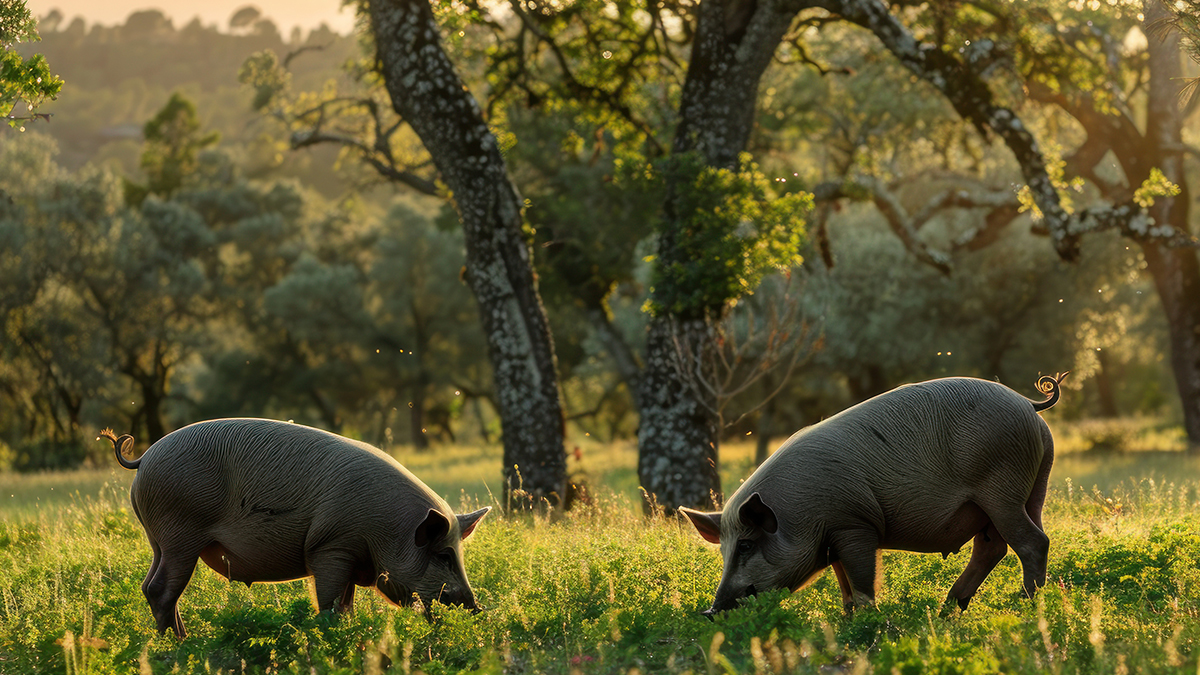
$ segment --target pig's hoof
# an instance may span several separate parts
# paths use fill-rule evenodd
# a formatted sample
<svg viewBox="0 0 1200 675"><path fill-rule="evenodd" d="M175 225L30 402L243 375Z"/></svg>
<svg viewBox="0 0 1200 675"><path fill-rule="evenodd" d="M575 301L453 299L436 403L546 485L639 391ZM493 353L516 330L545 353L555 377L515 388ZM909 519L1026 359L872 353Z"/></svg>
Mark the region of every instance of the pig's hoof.
<svg viewBox="0 0 1200 675"><path fill-rule="evenodd" d="M943 602L939 612L940 618L947 618L954 614L958 610L964 610L971 599L967 598L965 599L949 596Z"/></svg>
<svg viewBox="0 0 1200 675"><path fill-rule="evenodd" d="M715 608L710 607L709 609L704 610L699 613L710 621L715 621L715 618L718 612Z"/></svg>

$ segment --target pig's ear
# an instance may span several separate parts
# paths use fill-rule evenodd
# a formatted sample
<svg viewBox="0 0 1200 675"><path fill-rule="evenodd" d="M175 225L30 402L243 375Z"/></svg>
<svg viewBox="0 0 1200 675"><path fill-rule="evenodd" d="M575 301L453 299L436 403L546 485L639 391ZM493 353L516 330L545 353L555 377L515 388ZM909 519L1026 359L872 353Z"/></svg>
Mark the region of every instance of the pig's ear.
<svg viewBox="0 0 1200 675"><path fill-rule="evenodd" d="M760 494L756 492L739 508L738 514L743 524L750 527L760 529L770 534L776 533L778 526L778 522L774 511L762 501Z"/></svg>
<svg viewBox="0 0 1200 675"><path fill-rule="evenodd" d="M423 547L432 542L436 542L440 540L448 533L450 526L448 519L438 510L431 508L423 522L417 526L415 533L415 543L417 547Z"/></svg>
<svg viewBox="0 0 1200 675"><path fill-rule="evenodd" d="M461 539L466 539L473 531L478 524L492 508L488 506L471 513L465 514L457 514L456 517L459 523Z"/></svg>
<svg viewBox="0 0 1200 675"><path fill-rule="evenodd" d="M686 515L703 538L711 543L720 544L720 519L723 512L714 512L706 513L693 510L682 506L679 511Z"/></svg>

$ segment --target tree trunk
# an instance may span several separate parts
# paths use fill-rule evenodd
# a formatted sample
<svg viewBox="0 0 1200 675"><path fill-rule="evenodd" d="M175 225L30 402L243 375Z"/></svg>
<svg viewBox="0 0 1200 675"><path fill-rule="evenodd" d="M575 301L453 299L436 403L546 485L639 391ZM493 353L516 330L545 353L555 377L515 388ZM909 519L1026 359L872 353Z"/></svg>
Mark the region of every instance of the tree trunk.
<svg viewBox="0 0 1200 675"><path fill-rule="evenodd" d="M628 389L635 409L640 409L641 381L642 367L633 351L609 318L607 310L599 303L585 307L584 311L594 332L612 359L617 372Z"/></svg>
<svg viewBox="0 0 1200 675"><path fill-rule="evenodd" d="M425 423L424 417L425 401L425 385L422 377L418 377L418 383L412 386L410 406L410 439L415 450L420 451L427 450L429 445L424 427Z"/></svg>
<svg viewBox="0 0 1200 675"><path fill-rule="evenodd" d="M1112 379L1112 364L1106 351L1100 350L1096 355L1098 362L1098 369L1094 376L1096 385L1101 418L1115 418L1119 416Z"/></svg>
<svg viewBox="0 0 1200 675"><path fill-rule="evenodd" d="M486 125L477 102L466 89L442 47L437 26L428 0L373 0L369 10L381 73L396 111L420 137L452 195L464 229L467 251L466 278L477 299L487 339L503 433L505 492L521 487L535 502L543 498L555 505L564 493L566 477L563 416L558 386L554 349L532 269L530 251L522 233L522 201L510 179L496 139ZM532 503L506 497L505 503L520 504Z"/></svg>
<svg viewBox="0 0 1200 675"><path fill-rule="evenodd" d="M649 326L642 389L639 431L639 476L648 512L659 506L669 513L681 506L709 509L722 500L719 467L719 417L715 408L715 399L696 378L704 377L703 366L708 363L707 352L714 348L712 326L703 319L674 323L668 318L655 318Z"/></svg>
<svg viewBox="0 0 1200 675"><path fill-rule="evenodd" d="M1200 443L1200 267L1195 250L1190 248L1169 248L1159 243L1144 243L1142 249L1168 320L1171 349L1171 366L1182 403L1185 430L1193 447ZM1150 75L1147 106L1146 139L1147 152L1152 153L1150 166L1157 166L1167 179L1179 186L1180 194L1169 198L1156 198L1149 211L1156 223L1167 223L1184 232L1189 231L1189 192L1183 167L1182 114L1178 104L1178 92L1182 85L1180 33L1169 27L1148 43ZM1162 25L1170 15L1159 0L1146 0L1144 7L1144 26Z"/></svg>
<svg viewBox="0 0 1200 675"><path fill-rule="evenodd" d="M877 364L865 364L862 369L854 373L847 374L847 384L855 403L859 403L887 391L888 385L885 373L882 367Z"/></svg>
<svg viewBox="0 0 1200 675"><path fill-rule="evenodd" d="M158 387L154 386L154 378L143 378L139 381L143 399L143 411L147 434L145 440L147 446L154 443L166 435L165 425L163 421L162 404L166 394Z"/></svg>
<svg viewBox="0 0 1200 675"><path fill-rule="evenodd" d="M413 353L416 357L417 367L417 374L411 389L410 412L410 436L414 449L419 451L428 450L429 444L426 429L426 395L432 378L425 364L428 353L429 338L423 317L414 298L410 303L409 310L415 342Z"/></svg>
<svg viewBox="0 0 1200 675"><path fill-rule="evenodd" d="M341 418L337 413L336 405L317 388L311 387L308 392L310 398L315 405L322 420L323 425L325 429L333 433L340 433L342 424Z"/></svg>
<svg viewBox="0 0 1200 675"><path fill-rule="evenodd" d="M1194 448L1200 446L1200 272L1195 251L1167 248L1150 245L1143 247L1148 270L1152 274L1167 320L1171 349L1170 360L1172 371L1181 400L1185 429L1189 440Z"/></svg>
<svg viewBox="0 0 1200 675"><path fill-rule="evenodd" d="M718 452L720 421L714 397L704 389L705 372L681 372L680 351L702 367L713 346L716 319L724 308L710 308L690 316L677 316L667 311L650 319L640 399L639 454L639 478L647 497L647 510L656 504L670 514L680 506L707 508L723 500L719 474ZM786 3L754 0L706 1L699 6L696 31L679 110L679 121L672 147L673 155L697 152L708 166L734 169L753 129L759 82L798 9L781 7ZM674 202L679 186L668 183L657 260L671 259L670 250L686 234L689 214L676 212Z"/></svg>

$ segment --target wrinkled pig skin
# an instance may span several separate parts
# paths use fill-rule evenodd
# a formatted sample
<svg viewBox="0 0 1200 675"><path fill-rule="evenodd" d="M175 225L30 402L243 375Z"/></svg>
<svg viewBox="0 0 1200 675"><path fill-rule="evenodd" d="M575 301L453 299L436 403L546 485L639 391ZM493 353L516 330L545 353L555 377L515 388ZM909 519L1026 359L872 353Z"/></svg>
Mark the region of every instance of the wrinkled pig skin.
<svg viewBox="0 0 1200 675"><path fill-rule="evenodd" d="M1053 458L1053 438L1040 413L1058 401L1062 377L1041 377L1037 386L1048 398L1036 403L996 382L964 377L945 378L903 386L868 400L793 435L741 485L720 512L706 513L680 508L706 540L719 544L725 568L708 615L735 607L741 598L771 589L799 589L827 567L833 567L846 609L875 603L881 549L942 553L945 557L973 539L971 559L946 598L964 610L988 574L1012 547L1022 563L1024 592L1031 597L1045 581L1049 540L1043 530L1041 514Z"/></svg>
<svg viewBox="0 0 1200 675"><path fill-rule="evenodd" d="M153 561L142 588L161 633L171 627L180 639L187 635L177 605L199 559L231 582L275 582L312 577L318 609L345 612L352 606L355 586L373 586L392 603L408 606L416 595L427 608L433 600L478 609L463 564L462 543L491 507L456 516L448 504L394 459L370 445L303 425L260 419L219 419L191 424L158 440L137 460L125 460L123 452L134 440L105 430L123 467L138 470L130 491L131 504L153 550Z"/></svg>

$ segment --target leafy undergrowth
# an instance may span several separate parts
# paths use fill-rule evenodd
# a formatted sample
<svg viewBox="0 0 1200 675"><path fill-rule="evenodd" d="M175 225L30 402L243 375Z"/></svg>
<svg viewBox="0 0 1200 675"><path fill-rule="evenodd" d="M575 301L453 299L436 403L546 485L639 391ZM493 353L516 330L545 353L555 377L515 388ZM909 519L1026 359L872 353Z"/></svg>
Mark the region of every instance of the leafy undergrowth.
<svg viewBox="0 0 1200 675"><path fill-rule="evenodd" d="M966 612L943 611L942 598L969 558L969 548L950 556L887 552L878 609L843 614L835 582L828 572L798 593L767 592L710 622L697 613L709 604L722 568L717 553L681 522L643 519L618 498L581 508L561 518L489 517L466 544L468 571L485 612L477 615L435 605L432 623L413 610L392 608L374 593L361 592L352 613L336 619L314 613L304 582L247 586L226 583L201 564L180 605L190 636L184 641L157 635L139 587L151 554L134 516L109 499L83 500L33 520L0 523L0 673L197 673L605 673L1093 673L1196 672L1200 631L1200 508L1197 487L1144 482L1108 493L1070 489L1053 493L1045 516L1052 544L1048 584L1033 602L1021 597L1019 561L1011 553L998 565Z"/></svg>

